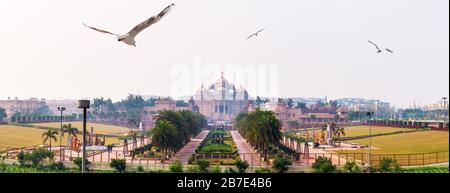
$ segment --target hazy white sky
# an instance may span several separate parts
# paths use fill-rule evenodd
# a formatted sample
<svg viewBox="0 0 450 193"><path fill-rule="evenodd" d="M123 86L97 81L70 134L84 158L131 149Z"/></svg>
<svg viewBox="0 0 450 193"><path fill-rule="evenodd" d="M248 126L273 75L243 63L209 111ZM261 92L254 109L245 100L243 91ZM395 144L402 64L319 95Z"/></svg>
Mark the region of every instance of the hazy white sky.
<svg viewBox="0 0 450 193"><path fill-rule="evenodd" d="M277 66L279 73L278 92L281 97L295 96L340 98L345 97L361 97L382 99L404 107L414 99L423 103L434 102L449 94L449 1L445 0L238 0L143 0L139 1L109 0L16 0L12 1L0 0L0 98L12 97L27 98L32 97L55 98L110 97L115 100L123 98L129 93L156 95L192 95L197 85L193 85L181 93L173 93L170 87L180 78L171 76L178 65L192 69L194 57L201 57L203 66L214 65L221 67L227 65ZM114 38L83 28L82 22L118 33L125 33L135 25L160 11L172 2L177 4L169 15L160 22L139 34L136 48L117 42ZM394 50L395 54L376 54L374 48L365 41L369 39ZM257 38L249 41L245 40L246 36L263 27L268 28ZM248 88L250 94L255 93L254 88Z"/></svg>

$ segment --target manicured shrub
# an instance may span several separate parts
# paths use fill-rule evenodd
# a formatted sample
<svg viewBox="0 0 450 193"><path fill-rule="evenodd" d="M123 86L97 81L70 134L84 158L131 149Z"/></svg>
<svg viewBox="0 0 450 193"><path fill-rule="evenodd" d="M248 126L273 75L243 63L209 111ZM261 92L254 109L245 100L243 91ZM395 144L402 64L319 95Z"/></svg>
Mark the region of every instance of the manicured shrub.
<svg viewBox="0 0 450 193"><path fill-rule="evenodd" d="M79 170L82 170L82 158L80 157L76 157L78 158L73 159L73 163L77 166ZM85 160L86 168L87 170L88 166L90 163L86 158Z"/></svg>
<svg viewBox="0 0 450 193"><path fill-rule="evenodd" d="M282 156L278 155L274 160L272 166L273 169L279 173L284 173L288 170L290 165L292 165L292 162L288 159L287 159Z"/></svg>
<svg viewBox="0 0 450 193"><path fill-rule="evenodd" d="M20 166L25 166L26 164L26 157L25 152L21 151L17 154L18 163L19 161Z"/></svg>
<svg viewBox="0 0 450 193"><path fill-rule="evenodd" d="M171 165L170 164L169 170L173 173L182 173L183 171L183 167L182 163L178 160L175 162Z"/></svg>
<svg viewBox="0 0 450 193"><path fill-rule="evenodd" d="M186 171L189 173L199 173L199 170L197 166L188 166Z"/></svg>
<svg viewBox="0 0 450 193"><path fill-rule="evenodd" d="M259 168L255 170L255 173L272 173L272 171L268 168Z"/></svg>
<svg viewBox="0 0 450 193"><path fill-rule="evenodd" d="M124 159L112 159L110 165L110 167L115 169L117 172L121 173L125 172L126 168L126 160Z"/></svg>
<svg viewBox="0 0 450 193"><path fill-rule="evenodd" d="M401 168L395 159L389 158L382 158L381 162L380 160L379 169L378 167L379 172L385 173L394 172L401 172L402 169Z"/></svg>
<svg viewBox="0 0 450 193"><path fill-rule="evenodd" d="M47 166L46 168L53 171L61 171L66 169L63 163L61 162L56 162L58 163L53 163Z"/></svg>
<svg viewBox="0 0 450 193"><path fill-rule="evenodd" d="M329 159L325 157L318 157L315 161L315 162L312 166L312 167L316 173L335 173L336 171L336 166L333 165L331 159Z"/></svg>
<svg viewBox="0 0 450 193"><path fill-rule="evenodd" d="M205 160L199 160L195 163L197 163L198 168L200 172L204 172L204 173L208 172L208 169L210 165L210 162Z"/></svg>
<svg viewBox="0 0 450 193"><path fill-rule="evenodd" d="M245 161L239 160L235 162L235 165L238 169L239 173L245 173L247 168L249 167L249 165L247 161Z"/></svg>
<svg viewBox="0 0 450 193"><path fill-rule="evenodd" d="M214 166L213 168L212 166L211 172L214 173L221 173L222 171L222 169L218 166Z"/></svg>
<svg viewBox="0 0 450 193"><path fill-rule="evenodd" d="M136 171L140 173L145 172L144 168L142 167L144 166L139 165L136 169Z"/></svg>
<svg viewBox="0 0 450 193"><path fill-rule="evenodd" d="M362 172L359 166L353 161L350 161L346 163L343 167L343 172L350 173L360 173Z"/></svg>
<svg viewBox="0 0 450 193"><path fill-rule="evenodd" d="M229 168L225 170L224 173L238 173L235 169L231 168Z"/></svg>

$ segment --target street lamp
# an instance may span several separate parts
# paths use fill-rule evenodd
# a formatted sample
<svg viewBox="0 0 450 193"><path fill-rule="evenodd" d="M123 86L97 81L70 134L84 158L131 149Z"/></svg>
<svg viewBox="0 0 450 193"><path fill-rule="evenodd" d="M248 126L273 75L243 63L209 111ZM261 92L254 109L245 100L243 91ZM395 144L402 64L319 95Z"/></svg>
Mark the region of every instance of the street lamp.
<svg viewBox="0 0 450 193"><path fill-rule="evenodd" d="M86 163L86 127L87 109L91 108L90 107L90 101L88 100L79 100L78 103L78 108L84 109L83 110L83 145L82 166L82 173L85 173Z"/></svg>
<svg viewBox="0 0 450 193"><path fill-rule="evenodd" d="M60 143L60 160L58 161L62 162L62 141L63 127L63 123L62 125L63 119L63 111L67 110L66 109L65 107L57 107L58 111L60 111L60 124L61 122L60 127L61 125L60 130L60 141L59 139Z"/></svg>
<svg viewBox="0 0 450 193"><path fill-rule="evenodd" d="M447 111L446 107L446 103L447 97L442 97L443 101L443 105L444 115L444 126L445 124L445 120Z"/></svg>
<svg viewBox="0 0 450 193"><path fill-rule="evenodd" d="M371 166L371 160L372 148L372 144L371 127L372 117L374 114L374 112L367 112L367 114L369 117L369 161L368 159L369 163L370 168Z"/></svg>

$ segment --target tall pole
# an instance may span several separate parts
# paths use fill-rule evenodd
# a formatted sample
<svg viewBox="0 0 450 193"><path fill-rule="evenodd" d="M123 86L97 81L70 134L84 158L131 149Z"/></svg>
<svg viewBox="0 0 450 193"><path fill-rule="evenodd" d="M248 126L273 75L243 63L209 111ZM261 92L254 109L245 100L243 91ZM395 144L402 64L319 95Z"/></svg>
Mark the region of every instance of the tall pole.
<svg viewBox="0 0 450 193"><path fill-rule="evenodd" d="M59 110L61 114L60 115L60 140L59 138L60 144L60 152L59 161L62 162L62 141L63 127L63 123L62 125L63 119L63 111L67 110L66 109L65 107L58 107L58 111Z"/></svg>
<svg viewBox="0 0 450 193"><path fill-rule="evenodd" d="M447 97L443 97L442 100L443 98L443 103L444 117L444 124L445 126L446 114L447 114L446 101Z"/></svg>
<svg viewBox="0 0 450 193"><path fill-rule="evenodd" d="M372 117L374 113L375 112L368 112L367 114L369 117L369 161L368 159L369 163L369 167L373 166L370 164L372 164L371 161L372 155L371 157L372 153L372 136L371 127Z"/></svg>
<svg viewBox="0 0 450 193"><path fill-rule="evenodd" d="M82 151L83 149L82 159L82 173L85 173L86 169L86 156L87 158L86 151L86 123L87 113L87 109L90 108L90 101L88 100L79 100L78 103L78 108L82 108L83 110L83 144Z"/></svg>

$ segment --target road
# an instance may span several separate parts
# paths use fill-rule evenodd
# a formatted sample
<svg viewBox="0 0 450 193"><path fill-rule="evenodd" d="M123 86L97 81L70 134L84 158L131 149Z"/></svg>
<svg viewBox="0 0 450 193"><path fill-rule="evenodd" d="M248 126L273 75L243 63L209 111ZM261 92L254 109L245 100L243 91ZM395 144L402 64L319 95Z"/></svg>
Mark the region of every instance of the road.
<svg viewBox="0 0 450 193"><path fill-rule="evenodd" d="M241 135L238 131L230 131L233 139L236 145L236 147L240 156L242 160L244 160L248 162L250 166L255 166L266 165L266 163L262 161L260 157L248 142Z"/></svg>

